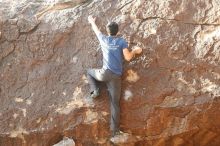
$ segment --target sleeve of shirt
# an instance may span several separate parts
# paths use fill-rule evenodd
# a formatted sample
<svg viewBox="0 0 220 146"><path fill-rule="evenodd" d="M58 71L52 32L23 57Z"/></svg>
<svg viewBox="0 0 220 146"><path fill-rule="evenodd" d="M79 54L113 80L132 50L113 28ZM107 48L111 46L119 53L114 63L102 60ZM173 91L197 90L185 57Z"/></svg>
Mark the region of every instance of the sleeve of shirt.
<svg viewBox="0 0 220 146"><path fill-rule="evenodd" d="M124 39L122 45L122 50L126 48L128 48L128 44Z"/></svg>
<svg viewBox="0 0 220 146"><path fill-rule="evenodd" d="M98 32L97 37L101 45L104 41L105 37L106 36L101 33L99 33Z"/></svg>

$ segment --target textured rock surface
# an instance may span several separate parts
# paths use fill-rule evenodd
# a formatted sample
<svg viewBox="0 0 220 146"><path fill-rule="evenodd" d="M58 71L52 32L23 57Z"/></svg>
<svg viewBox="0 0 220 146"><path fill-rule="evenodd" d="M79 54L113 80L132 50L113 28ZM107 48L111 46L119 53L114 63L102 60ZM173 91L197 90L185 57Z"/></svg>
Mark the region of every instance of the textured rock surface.
<svg viewBox="0 0 220 146"><path fill-rule="evenodd" d="M27 0L15 1L5 0L0 2L0 123L0 146L46 146L56 144L65 136L70 137L80 146L112 145L109 141L109 105L106 92L104 89L100 98L94 101L90 101L85 98L88 87L84 69L91 67L101 67L101 51L96 38L87 21L87 16L92 13L98 17L98 24L103 31L107 22L113 20L119 22L121 29L120 33L129 41L131 47L137 44L145 49L143 54L129 63L125 63L125 72L123 76L123 91L121 101L121 130L130 133L127 141L117 145L136 146L215 146L220 145L220 66L220 0L199 0L195 1L185 0L169 0L165 1L159 0L124 0L120 1L114 0L79 0L75 1L65 0L53 0L43 1Z"/></svg>

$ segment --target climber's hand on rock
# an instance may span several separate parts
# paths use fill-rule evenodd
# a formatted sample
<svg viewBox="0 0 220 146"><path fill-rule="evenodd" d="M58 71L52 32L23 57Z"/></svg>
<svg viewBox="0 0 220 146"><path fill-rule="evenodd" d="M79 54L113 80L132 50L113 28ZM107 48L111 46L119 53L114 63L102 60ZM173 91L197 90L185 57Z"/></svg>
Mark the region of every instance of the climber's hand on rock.
<svg viewBox="0 0 220 146"><path fill-rule="evenodd" d="M134 53L137 54L141 54L143 49L138 46L135 46L133 50Z"/></svg>
<svg viewBox="0 0 220 146"><path fill-rule="evenodd" d="M88 22L91 23L95 23L96 19L97 18L91 15L89 16L88 17Z"/></svg>

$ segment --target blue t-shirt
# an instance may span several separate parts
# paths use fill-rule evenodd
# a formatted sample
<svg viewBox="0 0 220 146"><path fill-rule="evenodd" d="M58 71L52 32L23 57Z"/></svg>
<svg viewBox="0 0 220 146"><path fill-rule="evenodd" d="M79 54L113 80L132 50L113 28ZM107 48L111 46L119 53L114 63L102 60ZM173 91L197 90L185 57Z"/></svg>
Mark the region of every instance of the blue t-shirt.
<svg viewBox="0 0 220 146"><path fill-rule="evenodd" d="M120 75L122 75L122 71L123 57L123 49L128 48L128 44L127 43L123 38L114 36L108 36L104 35L101 33L100 32L97 36L101 46L103 54L103 68L108 69L109 69L114 73Z"/></svg>

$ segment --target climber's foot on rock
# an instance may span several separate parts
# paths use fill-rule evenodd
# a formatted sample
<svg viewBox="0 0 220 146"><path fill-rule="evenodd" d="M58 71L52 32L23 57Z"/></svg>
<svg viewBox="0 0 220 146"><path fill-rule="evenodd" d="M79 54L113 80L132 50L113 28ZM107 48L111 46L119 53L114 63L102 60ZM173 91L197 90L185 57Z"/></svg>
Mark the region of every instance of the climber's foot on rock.
<svg viewBox="0 0 220 146"><path fill-rule="evenodd" d="M99 95L99 89L95 89L97 90L92 91L89 96L90 98L94 99L98 97Z"/></svg>
<svg viewBox="0 0 220 146"><path fill-rule="evenodd" d="M126 143L129 138L129 134L127 133L121 132L123 131L117 131L119 132L112 133L112 137L110 139L111 142L116 144L119 143Z"/></svg>

